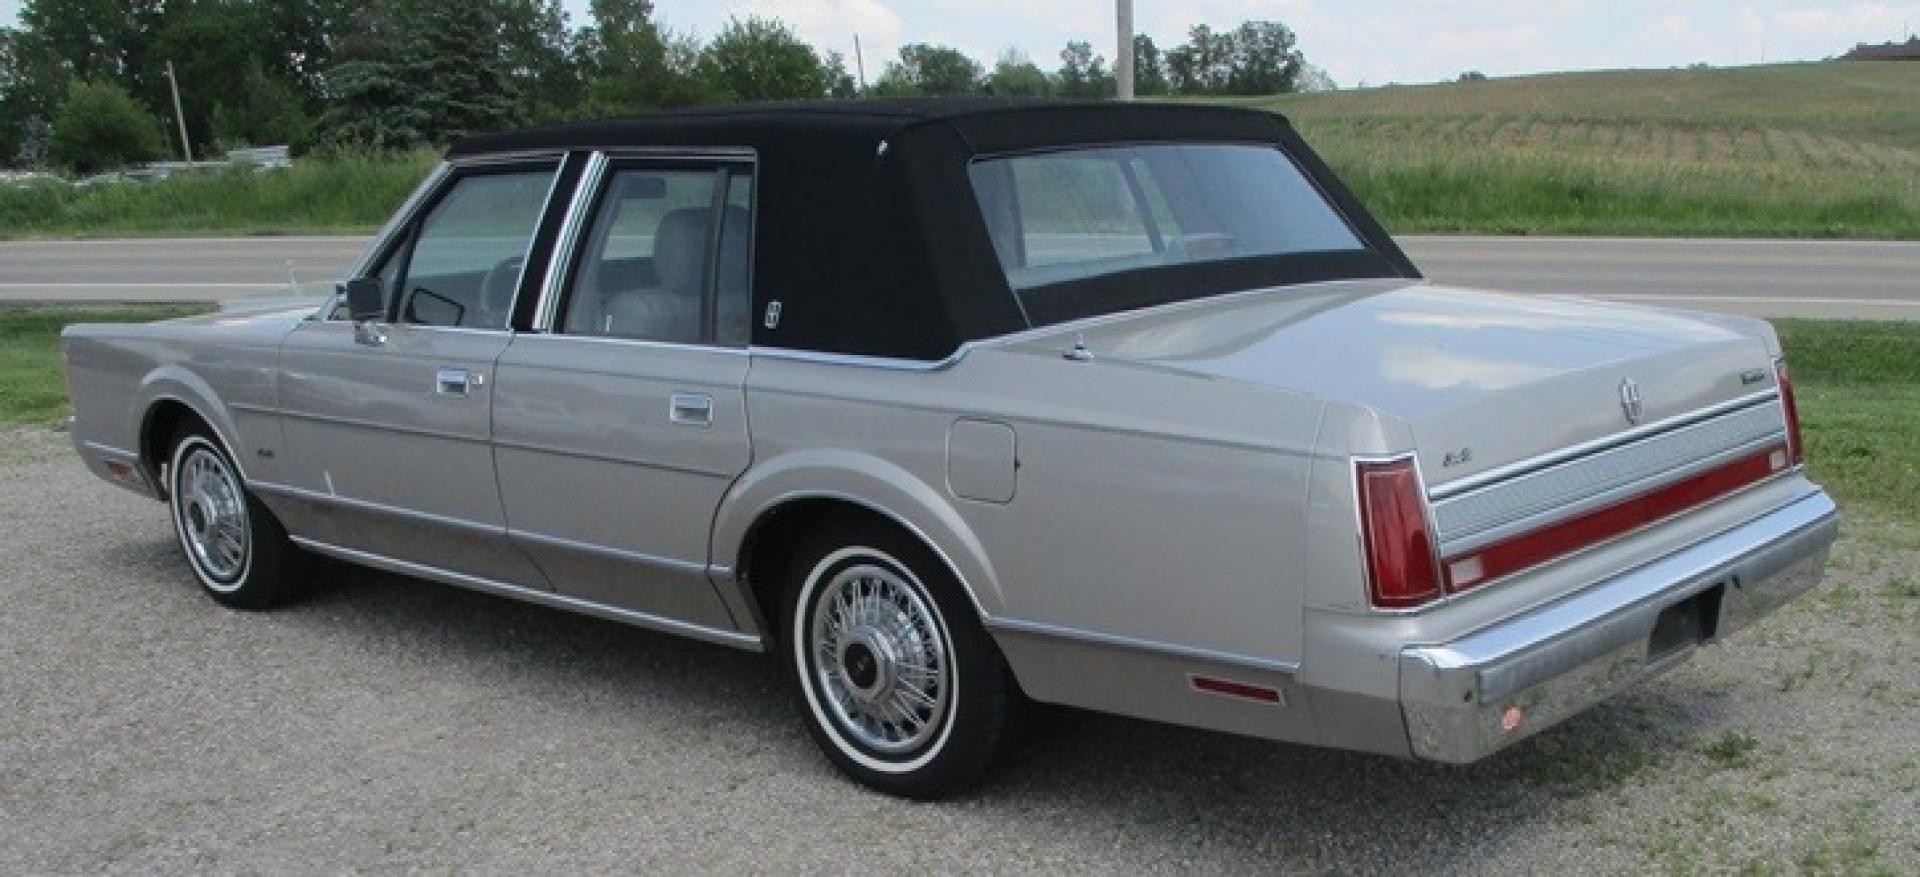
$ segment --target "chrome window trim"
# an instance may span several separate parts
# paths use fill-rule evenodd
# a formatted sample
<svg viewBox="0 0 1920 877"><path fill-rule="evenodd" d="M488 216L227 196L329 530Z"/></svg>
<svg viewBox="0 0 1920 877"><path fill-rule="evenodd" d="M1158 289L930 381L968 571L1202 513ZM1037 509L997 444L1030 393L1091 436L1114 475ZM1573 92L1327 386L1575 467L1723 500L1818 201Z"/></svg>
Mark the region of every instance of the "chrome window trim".
<svg viewBox="0 0 1920 877"><path fill-rule="evenodd" d="M289 536L295 544L310 551L397 574L427 579L480 592L594 616L635 626L755 652L764 651L764 640L756 635L710 627L543 590L536 589L331 544L299 536Z"/></svg>
<svg viewBox="0 0 1920 877"><path fill-rule="evenodd" d="M1452 481L1429 490L1429 498L1436 502L1516 476L1640 440L1658 433L1676 429L1778 398L1777 389L1769 389L1728 400L1606 436L1567 446L1530 458L1510 463Z"/></svg>
<svg viewBox="0 0 1920 877"><path fill-rule="evenodd" d="M446 159L446 164L463 169L542 160L563 160L572 150L557 148L545 148L478 154Z"/></svg>
<svg viewBox="0 0 1920 877"><path fill-rule="evenodd" d="M609 161L605 152L597 151L591 153L574 190L569 208L548 259L534 316L530 328L534 335L551 332L561 287L571 268L581 229L588 220L585 214L591 207L593 196L599 189Z"/></svg>
<svg viewBox="0 0 1920 877"><path fill-rule="evenodd" d="M578 335L550 332L530 332L519 334L516 339L530 341L538 340L551 341L584 342L702 353L713 353L743 356L748 355L749 348L682 342L658 341L647 339L600 335Z"/></svg>
<svg viewBox="0 0 1920 877"><path fill-rule="evenodd" d="M758 151L749 147L619 147L592 149L587 165L574 189L573 198L548 262L531 328L533 334L579 339L586 338L671 345L706 350L741 351L739 347L714 344L665 342L602 336L572 335L558 331L558 306L566 291L563 287L577 259L581 236L592 220L590 213L613 163L625 160L704 163L747 164L753 181L748 246L749 276L749 297L753 296L759 217L760 181Z"/></svg>

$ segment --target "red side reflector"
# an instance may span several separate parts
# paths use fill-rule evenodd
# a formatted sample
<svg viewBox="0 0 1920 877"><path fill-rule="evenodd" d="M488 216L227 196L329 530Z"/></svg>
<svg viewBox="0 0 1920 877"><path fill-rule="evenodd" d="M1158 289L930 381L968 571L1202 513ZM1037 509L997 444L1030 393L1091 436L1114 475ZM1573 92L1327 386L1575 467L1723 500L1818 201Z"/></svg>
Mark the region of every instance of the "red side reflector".
<svg viewBox="0 0 1920 877"><path fill-rule="evenodd" d="M1193 675L1189 677L1193 687L1199 691L1273 704L1283 704L1283 699L1279 690L1264 686L1218 678Z"/></svg>
<svg viewBox="0 0 1920 877"><path fill-rule="evenodd" d="M1375 607L1397 609L1418 606L1441 596L1441 584L1434 544L1428 524L1419 478L1411 458L1382 462L1357 462L1355 477L1369 579L1370 598Z"/></svg>
<svg viewBox="0 0 1920 877"><path fill-rule="evenodd" d="M1491 545L1448 561L1449 589L1456 592L1593 545L1666 518L1771 476L1787 466L1781 446L1776 445L1619 503L1604 507Z"/></svg>
<svg viewBox="0 0 1920 877"><path fill-rule="evenodd" d="M1797 412L1797 406L1786 360L1783 358L1775 361L1778 389L1785 416L1788 455L1795 465L1804 461L1804 448L1802 443L1800 423Z"/></svg>

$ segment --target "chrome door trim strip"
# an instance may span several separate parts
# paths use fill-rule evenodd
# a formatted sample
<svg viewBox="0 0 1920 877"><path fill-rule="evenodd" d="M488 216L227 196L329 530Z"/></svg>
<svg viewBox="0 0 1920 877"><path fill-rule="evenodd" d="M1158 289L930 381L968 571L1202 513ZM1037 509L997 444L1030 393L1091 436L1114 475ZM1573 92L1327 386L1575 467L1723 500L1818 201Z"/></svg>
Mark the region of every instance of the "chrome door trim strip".
<svg viewBox="0 0 1920 877"><path fill-rule="evenodd" d="M503 536L507 533L505 526L434 514L373 501L340 496L272 482L253 482L248 485L250 489L314 503L338 506L355 510L405 519L417 522L492 536Z"/></svg>
<svg viewBox="0 0 1920 877"><path fill-rule="evenodd" d="M1299 662L1262 658L1234 653L1068 627L1048 623L1005 618L987 618L985 625L990 631L1063 640L1101 647L1143 652L1184 660L1199 661L1291 675L1297 674L1300 668Z"/></svg>
<svg viewBox="0 0 1920 877"><path fill-rule="evenodd" d="M542 590L535 589L330 544L298 536L290 536L296 545L319 554L401 575L425 579L489 594L597 617L604 619L753 652L764 651L764 642L759 636L709 627Z"/></svg>
<svg viewBox="0 0 1920 877"><path fill-rule="evenodd" d="M704 576L710 571L707 564L680 560L589 543L508 527L506 531L510 537L541 545L595 555L632 564L667 569L689 574Z"/></svg>
<svg viewBox="0 0 1920 877"><path fill-rule="evenodd" d="M587 214L601 185L609 161L605 151L595 151L588 156L587 163L574 187L571 203L550 252L530 328L535 335L552 331L560 292L571 269L580 234L590 218Z"/></svg>
<svg viewBox="0 0 1920 877"><path fill-rule="evenodd" d="M661 471L707 478L732 480L736 476L729 472L717 472L665 464L637 458L621 457L589 452L562 449L536 443L495 438L492 442L494 447L596 462L602 462L639 467Z"/></svg>
<svg viewBox="0 0 1920 877"><path fill-rule="evenodd" d="M323 423L369 429L378 431L474 444L489 444L490 438L449 433L422 428L402 426L360 419L290 410L275 412L283 417ZM430 388L424 388L421 395L428 396Z"/></svg>
<svg viewBox="0 0 1920 877"><path fill-rule="evenodd" d="M1437 502L1515 476L1655 435L1779 398L1776 389L1770 389L1736 398L1613 434L1557 449L1531 458L1510 463L1452 481L1428 490L1429 500Z"/></svg>

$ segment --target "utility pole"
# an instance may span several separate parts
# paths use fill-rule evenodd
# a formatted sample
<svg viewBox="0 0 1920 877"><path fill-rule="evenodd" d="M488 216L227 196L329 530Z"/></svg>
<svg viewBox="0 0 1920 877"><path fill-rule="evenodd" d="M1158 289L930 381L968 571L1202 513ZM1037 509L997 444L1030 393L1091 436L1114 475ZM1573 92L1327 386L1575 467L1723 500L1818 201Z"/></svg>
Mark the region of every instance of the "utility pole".
<svg viewBox="0 0 1920 877"><path fill-rule="evenodd" d="M854 37L854 45L856 57L856 70L860 95L864 96L867 90L864 72L864 64L860 36L855 32Z"/></svg>
<svg viewBox="0 0 1920 877"><path fill-rule="evenodd" d="M1132 0L1116 0L1117 36L1117 48L1115 66L1117 96L1120 101L1130 101L1134 99L1135 83L1134 60L1134 36Z"/></svg>
<svg viewBox="0 0 1920 877"><path fill-rule="evenodd" d="M176 119L178 125L185 162L192 165L193 159L187 129L184 118L177 79L173 63L169 60L166 65L166 73L169 80Z"/></svg>

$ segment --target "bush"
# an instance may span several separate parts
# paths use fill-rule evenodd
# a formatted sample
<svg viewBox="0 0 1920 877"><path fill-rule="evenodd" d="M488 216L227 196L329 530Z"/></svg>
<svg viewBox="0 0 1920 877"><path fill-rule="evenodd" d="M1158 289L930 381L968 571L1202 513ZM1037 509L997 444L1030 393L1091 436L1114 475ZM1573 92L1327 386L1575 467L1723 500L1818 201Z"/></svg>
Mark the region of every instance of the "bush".
<svg viewBox="0 0 1920 877"><path fill-rule="evenodd" d="M156 159L164 153L165 141L158 119L120 87L110 83L74 83L55 116L50 151L54 160L80 173L90 173Z"/></svg>

